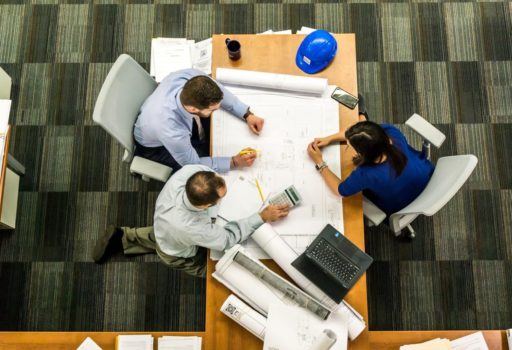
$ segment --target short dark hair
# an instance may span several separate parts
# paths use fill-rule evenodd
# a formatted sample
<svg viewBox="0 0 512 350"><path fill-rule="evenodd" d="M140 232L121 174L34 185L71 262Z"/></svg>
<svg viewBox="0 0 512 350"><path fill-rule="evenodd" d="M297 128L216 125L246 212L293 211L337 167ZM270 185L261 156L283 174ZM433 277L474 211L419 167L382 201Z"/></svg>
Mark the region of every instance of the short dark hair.
<svg viewBox="0 0 512 350"><path fill-rule="evenodd" d="M223 98L223 93L219 86L216 83L216 82L207 76L201 75L192 78L186 82L181 93L180 99L182 104L192 106L199 109L205 109L211 106L210 105L219 103Z"/></svg>
<svg viewBox="0 0 512 350"><path fill-rule="evenodd" d="M214 205L220 198L218 190L226 186L223 178L219 176L214 172L210 171L199 171L194 174L187 180L185 188L187 197L192 205L197 206L201 206L210 204Z"/></svg>
<svg viewBox="0 0 512 350"><path fill-rule="evenodd" d="M355 124L345 131L345 136L358 154L353 158L353 162L356 166L363 165L373 165L385 154L395 172L396 176L400 176L407 163L407 158L397 147L393 145L390 138L385 131L379 124L369 121L363 121Z"/></svg>

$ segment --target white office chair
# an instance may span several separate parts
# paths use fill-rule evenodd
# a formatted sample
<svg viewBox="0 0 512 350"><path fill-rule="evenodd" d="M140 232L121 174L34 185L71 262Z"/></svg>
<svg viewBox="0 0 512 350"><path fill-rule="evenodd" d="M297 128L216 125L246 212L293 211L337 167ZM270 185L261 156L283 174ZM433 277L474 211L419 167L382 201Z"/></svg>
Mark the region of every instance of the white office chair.
<svg viewBox="0 0 512 350"><path fill-rule="evenodd" d="M109 72L103 84L96 102L93 114L93 120L101 126L124 147L125 151L122 160L130 164L130 173L140 174L145 182L151 179L166 182L172 173L172 168L150 160L133 155L134 150L133 129L139 110L144 101L156 88L157 84L151 76L132 58L126 54L122 54L116 61Z"/></svg>
<svg viewBox="0 0 512 350"><path fill-rule="evenodd" d="M8 74L0 67L0 99L10 99L11 85L12 87L12 80Z"/></svg>
<svg viewBox="0 0 512 350"><path fill-rule="evenodd" d="M414 236L414 231L410 224L415 219L420 215L432 216L444 206L458 191L470 176L478 161L475 155L459 155L439 158L433 174L426 187L418 197L406 207L397 212L390 215L389 222L389 226L396 236L401 234L402 229L407 228L413 238ZM445 135L417 114L415 114L405 122L406 124L423 137L423 153L429 158L431 144L438 148L441 146L445 139ZM378 225L385 220L386 214L368 199L363 196L363 212L370 225Z"/></svg>

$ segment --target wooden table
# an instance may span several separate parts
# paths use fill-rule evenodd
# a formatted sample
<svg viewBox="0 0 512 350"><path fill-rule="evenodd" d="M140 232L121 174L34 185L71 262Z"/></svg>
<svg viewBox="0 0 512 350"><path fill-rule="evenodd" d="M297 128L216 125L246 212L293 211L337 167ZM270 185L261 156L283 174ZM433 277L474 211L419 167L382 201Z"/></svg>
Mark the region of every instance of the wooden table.
<svg viewBox="0 0 512 350"><path fill-rule="evenodd" d="M238 39L242 45L242 58L234 63L228 59L224 41L227 36L215 35L213 39L214 50L213 67L235 68L301 75L306 75L296 67L294 61L296 51L303 37L299 35L273 35L269 36L245 35L229 35L230 39ZM222 304L231 292L212 278L211 273L214 269L214 263L209 260L207 283L206 308L206 323L204 331L184 333L150 333L155 337L166 335L195 335L203 337L203 350L249 350L262 348L261 341L225 316L219 311ZM116 335L127 333L105 332L0 332L0 349L23 349L52 350L75 349L88 336L94 340L105 350L114 349ZM397 331L380 332L371 331L367 329L354 341L349 343L349 350L362 349L383 350L398 349L400 345L425 341L438 337L454 339L475 331ZM313 76L328 78L330 84L337 85L353 93L357 93L357 76L354 34L337 34L338 52L329 68ZM343 199L345 230L347 237L359 247L364 249L364 236L361 195ZM366 277L364 275L345 299L368 321ZM485 331L484 335L491 350L507 349L505 331ZM342 146L342 174L345 179L353 168L351 162L352 154ZM340 121L342 126L355 121L357 117L357 113L340 106ZM283 273L271 260L266 264L279 273Z"/></svg>
<svg viewBox="0 0 512 350"><path fill-rule="evenodd" d="M225 46L224 41L228 36L217 35L213 37L213 60L212 64L213 76L217 67L228 68L236 68L266 72L289 74L327 78L330 85L337 85L350 92L357 93L357 75L355 41L355 34L335 34L338 45L338 51L335 58L328 68L319 73L312 75L308 75L301 71L295 64L295 55L304 35L230 35L229 38L239 40L242 46L242 56L240 60L234 61L229 60ZM209 260L207 279L206 349L261 349L262 345L261 341L249 333L225 316L219 310L222 304L231 292L211 277L211 273L214 269L214 263ZM361 196L353 196L343 200L344 220L346 236L359 247L364 249L364 234ZM367 307L366 276L363 276L349 293L346 299L367 321ZM342 147L342 161L343 177L347 176L353 168L351 160L353 154L346 147ZM355 121L357 117L357 112L340 106L340 123L341 127ZM350 349L364 349L368 341L368 335L365 331L351 345ZM283 273L273 262L266 262L272 269Z"/></svg>

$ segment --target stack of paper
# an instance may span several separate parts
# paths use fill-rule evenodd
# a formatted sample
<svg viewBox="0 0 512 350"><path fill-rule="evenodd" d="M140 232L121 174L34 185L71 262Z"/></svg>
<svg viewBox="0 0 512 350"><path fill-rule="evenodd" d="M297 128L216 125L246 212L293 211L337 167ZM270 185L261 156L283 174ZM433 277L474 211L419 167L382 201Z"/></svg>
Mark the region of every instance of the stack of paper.
<svg viewBox="0 0 512 350"><path fill-rule="evenodd" d="M116 350L153 350L153 335L118 335L116 341Z"/></svg>
<svg viewBox="0 0 512 350"><path fill-rule="evenodd" d="M457 339L452 341L451 342L451 350L488 350L488 347L483 336L483 334L481 331Z"/></svg>
<svg viewBox="0 0 512 350"><path fill-rule="evenodd" d="M306 35L311 33L315 31L316 29L304 26L302 26L301 29L296 31L296 34L306 34Z"/></svg>
<svg viewBox="0 0 512 350"><path fill-rule="evenodd" d="M446 339L437 338L423 343L418 344L406 345L400 347L400 350L429 350L433 349L440 350L488 350L488 347L483 336L483 334L481 331L450 341Z"/></svg>
<svg viewBox="0 0 512 350"><path fill-rule="evenodd" d="M274 31L271 29L268 30L260 33L256 33L259 34L263 35L278 34L292 34L292 33L291 29L279 31Z"/></svg>
<svg viewBox="0 0 512 350"><path fill-rule="evenodd" d="M188 40L185 38L153 38L151 46L151 54L150 75L154 76L157 82L161 82L169 73L188 68L195 68L200 70L207 74L211 74L212 43L211 38L205 40L197 43L193 40Z"/></svg>
<svg viewBox="0 0 512 350"><path fill-rule="evenodd" d="M430 350L434 349L439 350L452 350L451 345L449 340L447 339L446 339L437 338L423 343L409 345L405 345L400 347L400 350Z"/></svg>
<svg viewBox="0 0 512 350"><path fill-rule="evenodd" d="M195 336L187 336L189 337L181 336L165 336L158 338L158 350L201 350L202 342L202 338Z"/></svg>

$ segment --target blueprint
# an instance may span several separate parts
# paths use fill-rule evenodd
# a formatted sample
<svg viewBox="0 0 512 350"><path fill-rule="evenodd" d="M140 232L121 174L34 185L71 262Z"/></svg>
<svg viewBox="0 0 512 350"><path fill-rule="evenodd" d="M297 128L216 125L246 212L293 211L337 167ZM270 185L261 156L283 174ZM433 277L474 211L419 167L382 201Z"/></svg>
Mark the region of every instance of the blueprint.
<svg viewBox="0 0 512 350"><path fill-rule="evenodd" d="M253 166L242 170L230 171L225 177L228 186L241 176L252 180L257 179L264 189L264 198L281 191L291 185L295 186L304 200L299 206L293 208L286 219L273 223L273 227L290 245L299 254L324 227L328 222L340 231L344 233L341 197L330 192L323 180L314 167L307 154L307 146L314 138L332 134L339 131L338 104L329 97L330 87L322 97L294 95L290 92L279 92L237 87L225 86L250 107L252 112L265 119L264 129L259 136L252 134L246 124L223 110L217 111L212 118L212 156L233 155L247 146L261 151ZM340 147L332 146L323 149L324 159L334 173L340 176ZM268 258L253 242L249 241L244 245L256 258ZM240 219L231 215L229 220ZM238 207L246 204L238 202ZM242 210L244 214L248 211Z"/></svg>

